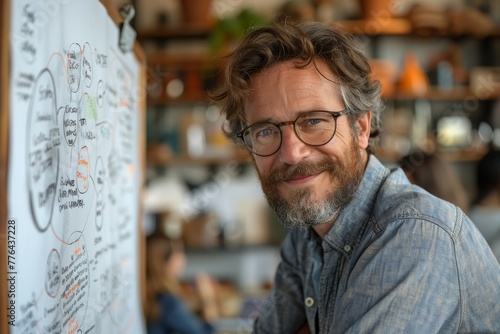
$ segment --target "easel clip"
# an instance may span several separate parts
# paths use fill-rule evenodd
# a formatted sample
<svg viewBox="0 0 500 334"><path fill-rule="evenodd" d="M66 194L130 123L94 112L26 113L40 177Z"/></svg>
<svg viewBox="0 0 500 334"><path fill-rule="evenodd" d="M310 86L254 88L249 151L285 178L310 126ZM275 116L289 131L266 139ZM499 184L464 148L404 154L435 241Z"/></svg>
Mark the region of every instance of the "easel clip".
<svg viewBox="0 0 500 334"><path fill-rule="evenodd" d="M136 32L130 24L131 21L135 15L135 10L132 4L125 4L119 8L119 12L123 19L124 20L120 27L119 46L122 52L127 52L131 51L134 45L136 37Z"/></svg>

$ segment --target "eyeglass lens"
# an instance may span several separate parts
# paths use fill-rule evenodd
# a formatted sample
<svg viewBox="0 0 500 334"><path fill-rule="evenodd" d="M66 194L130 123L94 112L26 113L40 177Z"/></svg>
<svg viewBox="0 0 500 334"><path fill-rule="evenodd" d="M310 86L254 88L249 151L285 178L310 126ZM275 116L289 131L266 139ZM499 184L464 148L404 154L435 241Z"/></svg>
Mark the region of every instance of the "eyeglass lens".
<svg viewBox="0 0 500 334"><path fill-rule="evenodd" d="M332 113L324 111L317 111L304 114L298 117L293 123L295 131L300 140L309 145L318 146L324 145L333 138L336 130L336 118ZM267 123L257 123L249 127L243 134L244 142L253 153L264 156L273 154L281 147L282 135L280 127L291 122L284 122L279 124Z"/></svg>

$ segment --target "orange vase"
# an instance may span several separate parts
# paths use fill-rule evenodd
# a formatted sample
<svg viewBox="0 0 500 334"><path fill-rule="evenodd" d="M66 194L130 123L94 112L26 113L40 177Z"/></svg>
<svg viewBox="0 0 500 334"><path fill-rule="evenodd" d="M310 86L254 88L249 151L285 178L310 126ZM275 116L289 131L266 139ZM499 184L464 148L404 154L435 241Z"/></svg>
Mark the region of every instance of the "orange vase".
<svg viewBox="0 0 500 334"><path fill-rule="evenodd" d="M405 58L404 64L399 83L399 89L401 93L418 97L423 97L428 93L429 87L429 81L427 76L422 68L419 63L417 56L413 53L408 53Z"/></svg>

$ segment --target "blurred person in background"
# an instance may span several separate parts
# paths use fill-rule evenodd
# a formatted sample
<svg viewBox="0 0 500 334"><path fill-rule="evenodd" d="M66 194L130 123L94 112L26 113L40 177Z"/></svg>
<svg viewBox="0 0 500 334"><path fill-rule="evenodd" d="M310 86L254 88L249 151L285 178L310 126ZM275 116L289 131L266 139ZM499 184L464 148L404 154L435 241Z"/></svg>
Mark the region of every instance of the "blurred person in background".
<svg viewBox="0 0 500 334"><path fill-rule="evenodd" d="M473 221L481 232L492 249L498 261L500 261L500 151L491 149L477 164L476 176L477 196L470 210L470 216Z"/></svg>
<svg viewBox="0 0 500 334"><path fill-rule="evenodd" d="M180 289L179 278L185 266L185 255L181 241L174 241L169 239L161 233L155 233L147 238L146 243L146 299L145 312L148 334L163 334L167 333L186 334L203 334L214 333L214 329L211 323L219 317L215 287L209 276L205 274L198 275L196 282L202 305L202 321L189 311L180 296Z"/></svg>
<svg viewBox="0 0 500 334"><path fill-rule="evenodd" d="M469 199L462 183L452 164L439 155L438 152L428 153L421 150L417 150L402 158L399 163L411 183L418 185L430 193L459 207L466 213L469 211Z"/></svg>

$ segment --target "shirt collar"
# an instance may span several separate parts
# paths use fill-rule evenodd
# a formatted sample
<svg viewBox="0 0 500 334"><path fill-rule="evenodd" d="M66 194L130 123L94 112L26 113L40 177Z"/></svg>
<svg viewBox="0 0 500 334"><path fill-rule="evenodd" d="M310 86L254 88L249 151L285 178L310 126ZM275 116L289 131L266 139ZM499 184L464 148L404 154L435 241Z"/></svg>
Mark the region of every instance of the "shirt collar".
<svg viewBox="0 0 500 334"><path fill-rule="evenodd" d="M323 244L326 252L330 247L345 253L347 255L352 252L353 248L359 241L361 231L366 225L371 215L378 191L385 178L389 173L389 169L383 166L380 162L374 155L370 155L368 163L361 181L352 200L341 212L333 225L324 238Z"/></svg>

